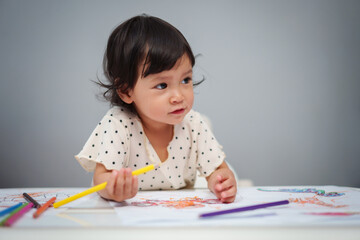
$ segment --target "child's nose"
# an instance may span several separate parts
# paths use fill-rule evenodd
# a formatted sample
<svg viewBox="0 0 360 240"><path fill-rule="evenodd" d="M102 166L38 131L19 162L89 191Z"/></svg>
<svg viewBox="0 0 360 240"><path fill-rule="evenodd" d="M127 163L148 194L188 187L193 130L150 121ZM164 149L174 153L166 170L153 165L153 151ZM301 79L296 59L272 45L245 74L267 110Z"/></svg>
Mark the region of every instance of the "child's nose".
<svg viewBox="0 0 360 240"><path fill-rule="evenodd" d="M173 90L172 96L170 98L170 103L172 104L176 104L182 102L184 99L184 97L182 93L180 92L182 91L176 90L174 92Z"/></svg>

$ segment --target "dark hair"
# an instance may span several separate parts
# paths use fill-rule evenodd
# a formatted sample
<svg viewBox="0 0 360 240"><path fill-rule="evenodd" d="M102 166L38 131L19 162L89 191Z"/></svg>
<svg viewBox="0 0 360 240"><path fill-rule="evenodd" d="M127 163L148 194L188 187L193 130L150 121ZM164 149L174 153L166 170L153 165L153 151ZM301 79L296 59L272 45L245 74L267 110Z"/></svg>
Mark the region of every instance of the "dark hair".
<svg viewBox="0 0 360 240"><path fill-rule="evenodd" d="M106 100L110 101L111 105L116 106L122 106L134 111L134 107L122 101L118 95L117 90L124 92L133 89L139 76L139 70L140 64L143 64L141 73L143 77L166 70L170 70L181 57L186 53L193 67L195 63L195 58L187 41L180 31L170 24L159 18L143 14L132 18L119 25L111 34L108 40L107 46L103 61L103 68L106 79L110 83L106 84L99 80L98 84L107 90L102 94Z"/></svg>

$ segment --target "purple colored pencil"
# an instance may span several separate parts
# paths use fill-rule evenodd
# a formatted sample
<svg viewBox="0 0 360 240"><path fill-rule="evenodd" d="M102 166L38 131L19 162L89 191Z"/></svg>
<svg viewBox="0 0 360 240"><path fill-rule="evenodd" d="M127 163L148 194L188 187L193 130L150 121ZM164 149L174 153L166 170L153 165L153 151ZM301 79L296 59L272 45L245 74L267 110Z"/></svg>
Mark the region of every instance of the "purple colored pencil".
<svg viewBox="0 0 360 240"><path fill-rule="evenodd" d="M289 204L289 201L287 200L283 200L281 201L273 202L262 204L255 205L244 207L237 208L224 210L212 212L210 213L201 214L200 217L200 218L217 216L227 214L239 212L254 210L264 208L282 205Z"/></svg>
<svg viewBox="0 0 360 240"><path fill-rule="evenodd" d="M10 226L12 225L21 217L33 207L33 203L29 203L24 207L20 210L20 211L16 213L8 219L7 220L4 224L6 226Z"/></svg>

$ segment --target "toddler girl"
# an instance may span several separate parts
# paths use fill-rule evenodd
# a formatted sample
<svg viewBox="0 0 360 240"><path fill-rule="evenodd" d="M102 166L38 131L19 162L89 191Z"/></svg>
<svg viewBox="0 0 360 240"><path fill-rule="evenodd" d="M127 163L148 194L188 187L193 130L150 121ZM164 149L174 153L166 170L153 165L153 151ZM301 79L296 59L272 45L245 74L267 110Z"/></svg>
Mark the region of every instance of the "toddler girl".
<svg viewBox="0 0 360 240"><path fill-rule="evenodd" d="M101 86L107 88L104 97L110 101L112 107L98 124L83 148L76 158L85 170L94 172L94 185L107 181L107 187L99 193L103 198L120 202L135 196L139 190L162 190L178 189L193 186L196 179L197 171L207 179L209 189L223 202L229 203L234 201L237 189L234 175L225 162L222 148L216 140L211 130L200 114L192 109L194 99L193 88L192 69L195 63L195 59L189 44L181 33L174 27L168 23L156 17L142 15L131 18L120 25L110 34L104 58L103 67L108 83L98 82ZM132 176L131 171L153 164L161 164L160 168L138 176Z"/></svg>

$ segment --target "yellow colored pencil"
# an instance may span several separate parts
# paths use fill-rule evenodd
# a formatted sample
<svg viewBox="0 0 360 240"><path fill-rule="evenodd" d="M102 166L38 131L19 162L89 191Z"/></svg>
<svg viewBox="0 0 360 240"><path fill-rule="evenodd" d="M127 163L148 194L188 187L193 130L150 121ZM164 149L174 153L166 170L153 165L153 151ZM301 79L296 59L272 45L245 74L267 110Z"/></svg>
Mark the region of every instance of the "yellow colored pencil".
<svg viewBox="0 0 360 240"><path fill-rule="evenodd" d="M158 165L160 164L154 164L156 165L151 164L151 165L144 167L140 169L136 170L132 172L132 175L139 175L154 169L160 166Z"/></svg>
<svg viewBox="0 0 360 240"><path fill-rule="evenodd" d="M107 184L107 182L105 182L88 189L84 191L74 195L68 198L62 200L53 204L53 207L56 208L71 202L79 198L83 197L87 195L101 190L105 188ZM137 170L136 170L132 172L132 175L139 175L154 169L160 166L160 164L157 164L153 165L153 164Z"/></svg>

